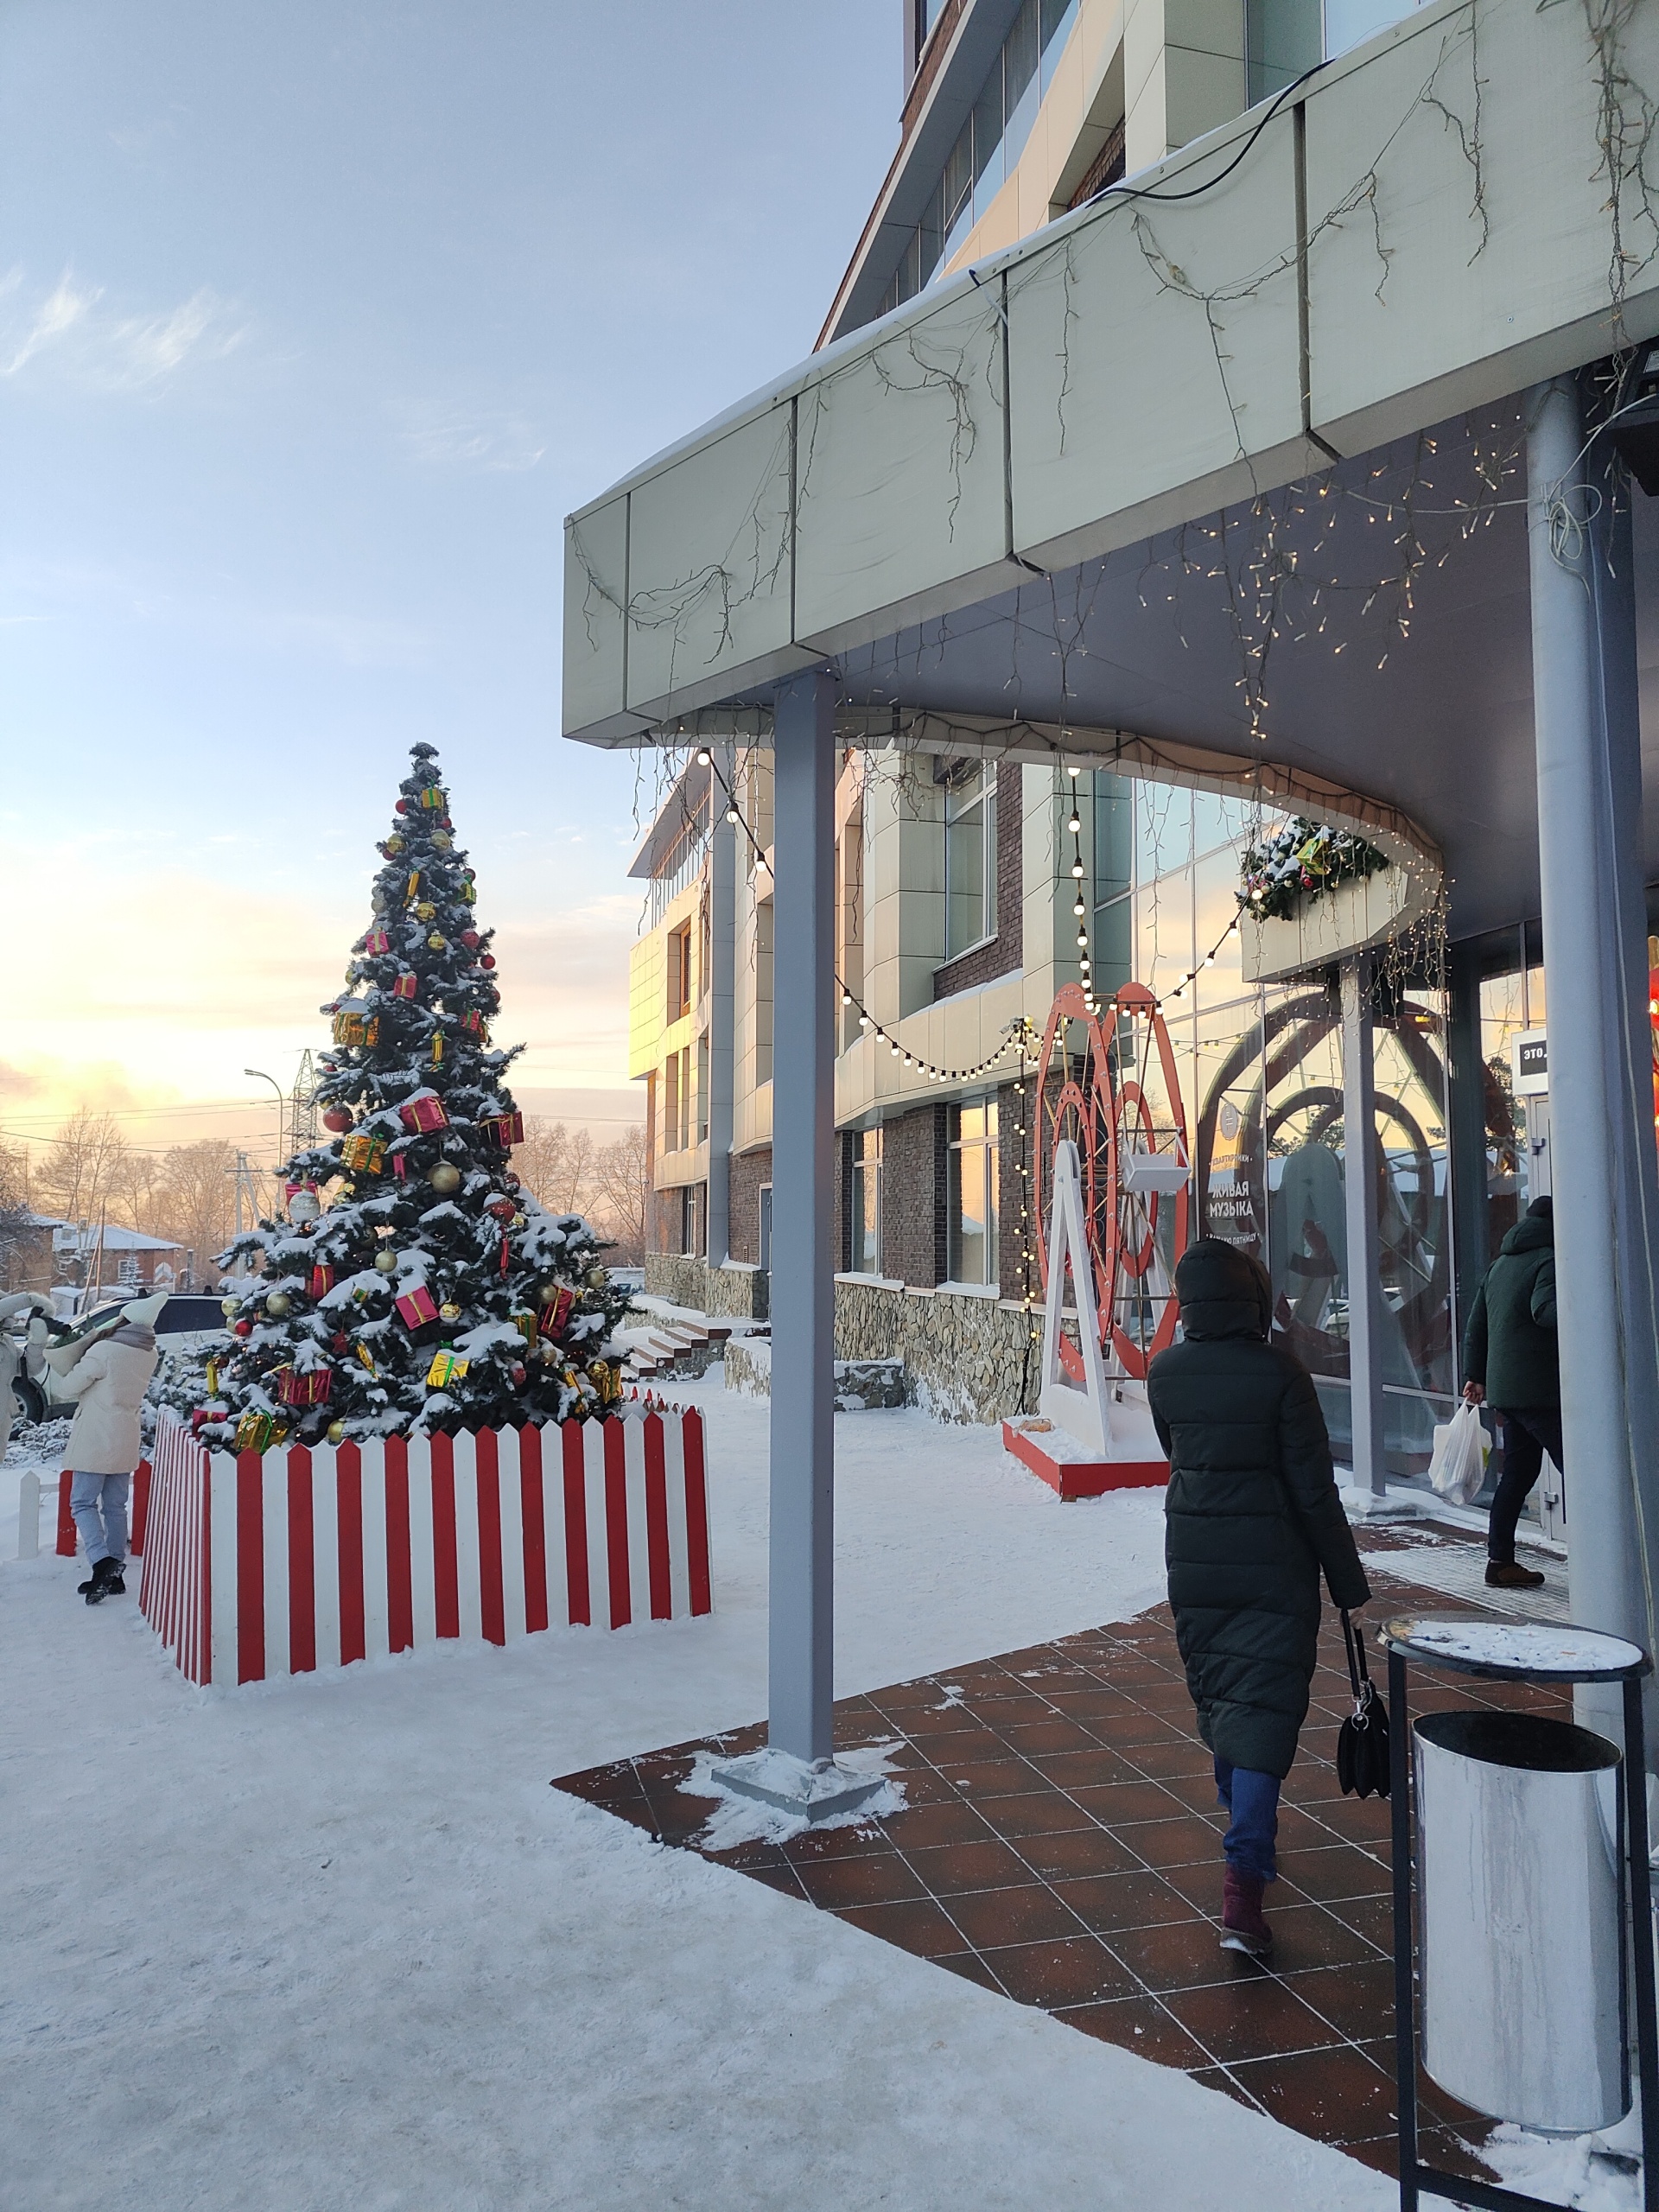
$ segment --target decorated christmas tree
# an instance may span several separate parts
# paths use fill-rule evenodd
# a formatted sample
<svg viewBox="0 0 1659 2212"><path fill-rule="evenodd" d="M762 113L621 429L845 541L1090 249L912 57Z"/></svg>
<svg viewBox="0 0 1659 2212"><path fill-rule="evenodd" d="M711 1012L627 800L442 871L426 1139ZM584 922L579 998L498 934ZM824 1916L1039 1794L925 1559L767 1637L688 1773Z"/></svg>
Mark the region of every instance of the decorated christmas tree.
<svg viewBox="0 0 1659 2212"><path fill-rule="evenodd" d="M372 923L353 948L344 995L323 1007L334 1027L316 1096L332 1141L292 1156L284 1173L286 1221L265 1220L219 1259L259 1271L225 1302L232 1348L167 1378L162 1395L195 1421L203 1441L241 1449L426 1430L478 1429L602 1414L620 1398L620 1373L605 1344L627 1300L608 1283L594 1230L578 1216L550 1216L511 1172L511 1154L524 1128L505 1076L520 1048L493 1048L488 1024L500 1004L489 932L476 926L474 874L457 845L432 746L416 744L372 891Z"/></svg>

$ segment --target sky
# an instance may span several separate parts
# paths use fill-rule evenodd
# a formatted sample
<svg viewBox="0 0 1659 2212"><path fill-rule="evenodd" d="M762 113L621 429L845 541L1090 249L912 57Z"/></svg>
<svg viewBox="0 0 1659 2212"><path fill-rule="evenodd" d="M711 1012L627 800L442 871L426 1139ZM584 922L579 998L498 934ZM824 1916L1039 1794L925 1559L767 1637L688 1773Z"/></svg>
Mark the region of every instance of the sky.
<svg viewBox="0 0 1659 2212"><path fill-rule="evenodd" d="M559 734L562 519L629 467L807 353L897 142L899 0L9 0L0 13L0 1132L42 1139L78 1103L115 1111L137 1146L219 1134L275 1149L270 1093L245 1067L290 1082L368 914L367 890L410 743L436 744L502 967L502 1040L524 1042L520 1103L615 1134L644 1103L626 1077L626 963L641 905L626 874L654 781L634 759L569 745Z"/></svg>

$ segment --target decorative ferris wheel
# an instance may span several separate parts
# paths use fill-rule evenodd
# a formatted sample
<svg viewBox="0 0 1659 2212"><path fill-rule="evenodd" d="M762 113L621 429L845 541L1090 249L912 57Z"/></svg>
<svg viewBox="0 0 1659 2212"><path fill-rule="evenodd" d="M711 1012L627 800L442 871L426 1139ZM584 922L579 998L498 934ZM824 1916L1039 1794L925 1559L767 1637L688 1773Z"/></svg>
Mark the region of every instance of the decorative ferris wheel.
<svg viewBox="0 0 1659 2212"><path fill-rule="evenodd" d="M1192 1199L1187 1132L1175 1055L1156 1000L1145 986L1129 982L1093 1011L1080 985L1065 985L1052 1003L1037 1069L1035 1198L1039 1249L1046 1293L1052 1257L1050 1216L1058 1165L1071 1172L1059 1147L1074 1145L1100 1353L1116 1375L1142 1382L1150 1357L1173 1342L1178 1318L1173 1272L1189 1240ZM1077 1348L1064 1338L1056 1346L1059 1361L1074 1382L1084 1382L1084 1358Z"/></svg>

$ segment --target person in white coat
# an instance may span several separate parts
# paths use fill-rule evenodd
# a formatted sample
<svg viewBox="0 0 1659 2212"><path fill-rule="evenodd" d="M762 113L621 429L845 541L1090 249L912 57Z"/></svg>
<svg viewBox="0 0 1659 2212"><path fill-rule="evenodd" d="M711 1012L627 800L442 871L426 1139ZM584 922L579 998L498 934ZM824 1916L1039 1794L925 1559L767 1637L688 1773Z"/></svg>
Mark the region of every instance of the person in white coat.
<svg viewBox="0 0 1659 2212"><path fill-rule="evenodd" d="M27 1290L0 1296L0 1459L3 1458L19 1408L13 1384L26 1371L23 1350L5 1325L21 1314L43 1315L51 1313L50 1300Z"/></svg>
<svg viewBox="0 0 1659 2212"><path fill-rule="evenodd" d="M53 1396L78 1401L64 1457L72 1471L71 1509L92 1573L79 1587L89 1606L124 1591L124 1572L127 1551L127 1503L131 1474L143 1453L139 1411L159 1356L153 1325L167 1300L164 1293L125 1305L114 1327L48 1352L47 1360L60 1373Z"/></svg>

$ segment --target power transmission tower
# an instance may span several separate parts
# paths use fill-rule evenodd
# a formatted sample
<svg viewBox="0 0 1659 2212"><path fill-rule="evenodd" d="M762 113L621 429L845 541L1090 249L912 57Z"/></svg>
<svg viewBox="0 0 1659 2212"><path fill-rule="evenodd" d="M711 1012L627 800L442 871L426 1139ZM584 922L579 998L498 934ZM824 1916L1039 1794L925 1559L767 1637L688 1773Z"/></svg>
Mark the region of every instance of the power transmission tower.
<svg viewBox="0 0 1659 2212"><path fill-rule="evenodd" d="M296 1152L314 1147L317 1142L316 1077L310 1048L303 1050L289 1101L289 1151Z"/></svg>

